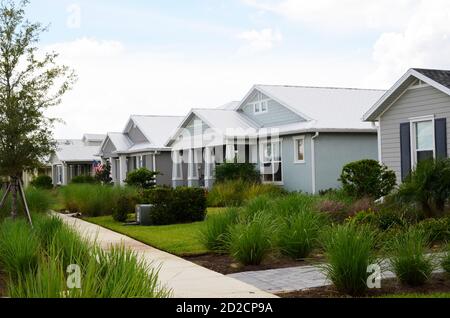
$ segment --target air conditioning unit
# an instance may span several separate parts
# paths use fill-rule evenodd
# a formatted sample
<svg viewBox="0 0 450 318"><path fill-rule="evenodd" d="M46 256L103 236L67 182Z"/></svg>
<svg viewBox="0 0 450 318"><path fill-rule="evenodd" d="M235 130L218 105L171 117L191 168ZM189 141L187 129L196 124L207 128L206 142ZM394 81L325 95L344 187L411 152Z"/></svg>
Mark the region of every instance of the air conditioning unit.
<svg viewBox="0 0 450 318"><path fill-rule="evenodd" d="M152 225L151 222L150 216L152 211L153 205L136 205L136 222L140 225L149 226L147 225Z"/></svg>

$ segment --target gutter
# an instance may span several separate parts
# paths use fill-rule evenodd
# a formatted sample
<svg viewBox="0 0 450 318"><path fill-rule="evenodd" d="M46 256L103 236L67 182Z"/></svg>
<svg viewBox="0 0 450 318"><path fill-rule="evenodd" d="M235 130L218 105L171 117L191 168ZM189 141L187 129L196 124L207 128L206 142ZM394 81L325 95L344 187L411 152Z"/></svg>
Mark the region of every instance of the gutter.
<svg viewBox="0 0 450 318"><path fill-rule="evenodd" d="M312 169L311 167L312 173L312 194L315 195L316 193L316 171L315 152L315 140L319 137L320 133L317 131L313 137L311 139L311 155Z"/></svg>

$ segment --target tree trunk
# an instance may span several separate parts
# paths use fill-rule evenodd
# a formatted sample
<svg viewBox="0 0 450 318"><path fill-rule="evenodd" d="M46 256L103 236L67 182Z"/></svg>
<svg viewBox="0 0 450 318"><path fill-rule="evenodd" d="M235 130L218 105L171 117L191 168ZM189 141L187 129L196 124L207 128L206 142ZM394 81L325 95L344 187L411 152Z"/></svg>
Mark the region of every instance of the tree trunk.
<svg viewBox="0 0 450 318"><path fill-rule="evenodd" d="M11 216L14 221L17 218L18 214L17 194L18 187L17 184L17 178L15 177L11 177L11 192L12 196L11 211Z"/></svg>

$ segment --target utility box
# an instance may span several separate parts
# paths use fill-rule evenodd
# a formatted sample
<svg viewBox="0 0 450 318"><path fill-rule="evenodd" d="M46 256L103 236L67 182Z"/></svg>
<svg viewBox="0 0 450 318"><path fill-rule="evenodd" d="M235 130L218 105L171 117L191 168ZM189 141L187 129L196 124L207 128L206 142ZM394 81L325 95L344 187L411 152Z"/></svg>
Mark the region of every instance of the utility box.
<svg viewBox="0 0 450 318"><path fill-rule="evenodd" d="M152 212L153 206L154 205L136 205L136 220L139 225L143 225L145 226L152 225L151 223L151 219L150 217Z"/></svg>

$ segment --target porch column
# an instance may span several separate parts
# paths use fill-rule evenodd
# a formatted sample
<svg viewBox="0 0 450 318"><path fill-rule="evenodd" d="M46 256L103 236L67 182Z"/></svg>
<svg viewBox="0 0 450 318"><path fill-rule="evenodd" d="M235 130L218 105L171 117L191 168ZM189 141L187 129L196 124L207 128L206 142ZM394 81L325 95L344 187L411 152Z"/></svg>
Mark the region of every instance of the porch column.
<svg viewBox="0 0 450 318"><path fill-rule="evenodd" d="M214 147L208 147L206 148L205 149L205 187L206 189L210 189L213 187L215 179L215 164Z"/></svg>
<svg viewBox="0 0 450 318"><path fill-rule="evenodd" d="M232 164L235 160L236 155L235 151L235 147L234 143L231 144L227 143L226 146L226 162L231 162Z"/></svg>
<svg viewBox="0 0 450 318"><path fill-rule="evenodd" d="M128 171L127 162L127 157L125 156L120 156L119 159L119 184L122 186L126 185L125 184L125 180L127 177L127 169Z"/></svg>
<svg viewBox="0 0 450 318"><path fill-rule="evenodd" d="M62 163L62 185L67 185L69 180L68 178L69 168L68 170L68 165L66 163Z"/></svg>
<svg viewBox="0 0 450 318"><path fill-rule="evenodd" d="M176 150L177 151L172 151L172 166L173 164L172 171L172 187L175 188L179 187L184 185L183 176L183 162L182 158L180 154L180 151Z"/></svg>
<svg viewBox="0 0 450 318"><path fill-rule="evenodd" d="M199 185L199 177L197 167L199 166L197 165L198 159L195 152L198 152L194 149L189 149L188 164L188 186L191 187L198 187Z"/></svg>
<svg viewBox="0 0 450 318"><path fill-rule="evenodd" d="M116 186L117 184L117 173L116 175L117 167L117 162L115 158L111 158L110 161L111 165L111 169L110 176L112 180L112 181Z"/></svg>
<svg viewBox="0 0 450 318"><path fill-rule="evenodd" d="M52 163L51 170L51 175L53 187L54 186L58 185L57 184L56 177L55 178L56 173L55 172L55 167Z"/></svg>

